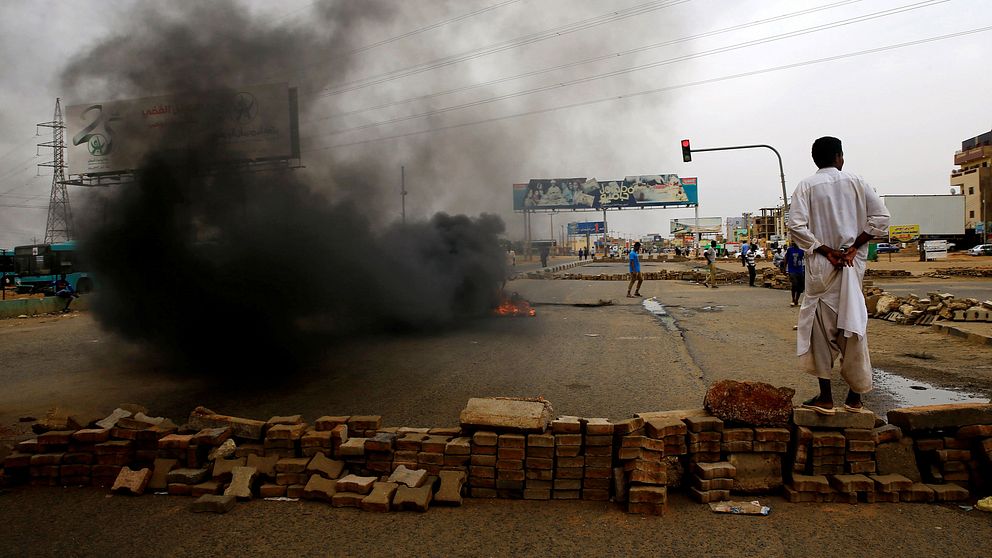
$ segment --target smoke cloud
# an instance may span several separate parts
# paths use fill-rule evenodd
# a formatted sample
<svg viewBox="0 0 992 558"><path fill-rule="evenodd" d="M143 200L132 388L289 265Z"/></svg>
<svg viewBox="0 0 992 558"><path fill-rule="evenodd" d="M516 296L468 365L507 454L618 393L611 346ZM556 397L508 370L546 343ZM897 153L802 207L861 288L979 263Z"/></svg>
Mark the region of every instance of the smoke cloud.
<svg viewBox="0 0 992 558"><path fill-rule="evenodd" d="M345 161L334 161L320 172L269 171L252 173L219 171L210 165L226 156L216 142L173 136L153 146L134 183L89 194L82 246L96 277L95 314L105 327L154 349L179 371L207 372L213 377L250 377L252 371L288 371L308 364L331 339L363 332L395 332L451 327L490 310L505 272L505 259L497 241L504 227L500 217L437 214L425 222L396 223L356 200L375 198L380 184L394 184L399 164L386 153L369 152ZM200 90L207 97L286 74L287 68L323 68L321 60L338 60L326 73L347 75L346 58L334 57L353 48L351 30L391 17L387 5L375 2L335 2L321 9L322 22L301 29L253 20L241 6L229 0L139 8L131 21L155 23L110 39L73 61L63 74L65 87L81 100L112 99Z"/></svg>

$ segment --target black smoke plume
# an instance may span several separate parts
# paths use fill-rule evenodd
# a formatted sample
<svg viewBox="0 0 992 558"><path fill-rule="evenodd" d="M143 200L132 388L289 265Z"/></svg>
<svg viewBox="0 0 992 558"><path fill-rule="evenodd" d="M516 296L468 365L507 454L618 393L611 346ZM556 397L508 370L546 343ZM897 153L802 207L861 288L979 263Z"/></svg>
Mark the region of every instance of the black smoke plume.
<svg viewBox="0 0 992 558"><path fill-rule="evenodd" d="M88 218L82 245L98 283L93 309L103 326L154 349L179 371L208 372L211 377L250 377L254 371L286 372L308 364L330 340L361 332L420 331L451 327L491 309L506 263L496 237L504 230L500 217L483 214L477 218L439 213L426 222L392 223L371 211L381 183L393 183L398 163L384 153L345 161L329 161L324 171L305 175L294 171L232 172L211 166L226 156L215 142L172 137L152 147L134 183L91 194L87 207ZM388 10L374 2L335 2L321 12L326 24L294 29L253 20L235 2L220 1L140 9L133 21L156 22L152 28L112 38L74 61L63 75L66 86L93 100L196 91L222 96L239 85L255 83L293 68L320 68L320 61L352 47L349 29L361 22L389 17ZM330 71L345 73L349 67L339 64Z"/></svg>

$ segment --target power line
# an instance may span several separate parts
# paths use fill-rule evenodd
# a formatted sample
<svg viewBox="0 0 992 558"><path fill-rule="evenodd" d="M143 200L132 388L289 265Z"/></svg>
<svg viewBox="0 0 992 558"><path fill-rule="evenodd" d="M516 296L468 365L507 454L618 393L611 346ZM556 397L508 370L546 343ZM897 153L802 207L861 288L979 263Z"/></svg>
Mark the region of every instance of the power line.
<svg viewBox="0 0 992 558"><path fill-rule="evenodd" d="M367 129L445 113L552 90L597 80L626 74L671 64L724 53L755 46L876 19L948 2L950 0L926 0L916 3L856 17L744 42L640 65L532 88L418 113L313 135L309 137L320 137Z"/></svg>
<svg viewBox="0 0 992 558"><path fill-rule="evenodd" d="M690 41L757 26L850 4L861 2L863 0L843 0L831 4L785 14L684 37L593 57L504 77L484 82L471 84L447 90L385 103L379 105L332 114L323 117L307 120L313 122L354 115L417 101L421 101L447 95L498 84L600 61L607 60Z"/></svg>
<svg viewBox="0 0 992 558"><path fill-rule="evenodd" d="M651 2L612 12L544 31L493 44L450 56L341 84L335 88L327 87L321 96L332 96L387 82L500 52L562 36L608 23L686 3L693 0L656 0Z"/></svg>
<svg viewBox="0 0 992 558"><path fill-rule="evenodd" d="M564 110L666 92L680 89L759 75L877 53L990 31L992 31L992 25L943 35L838 55L777 66L735 74L636 92L628 94L548 107L504 116L450 125L359 141L337 144L304 150L304 153L368 144L385 140L409 137L434 132L460 128Z"/></svg>
<svg viewBox="0 0 992 558"><path fill-rule="evenodd" d="M336 60L340 60L358 54L404 39L460 21L522 1L523 0L504 0L495 4L489 5L474 11L463 14L444 20L391 37L350 50L317 63L302 66L296 69L296 74L305 69L317 65L323 65ZM301 9L308 7L319 2L315 1Z"/></svg>

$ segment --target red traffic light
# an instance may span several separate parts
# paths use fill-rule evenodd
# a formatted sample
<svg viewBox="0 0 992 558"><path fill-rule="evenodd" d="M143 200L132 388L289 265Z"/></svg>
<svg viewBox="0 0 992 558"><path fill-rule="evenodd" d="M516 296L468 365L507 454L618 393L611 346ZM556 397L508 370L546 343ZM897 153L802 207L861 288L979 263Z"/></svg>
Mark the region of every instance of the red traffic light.
<svg viewBox="0 0 992 558"><path fill-rule="evenodd" d="M681 143L682 147L686 148L690 147L690 141L686 139L684 140L682 140Z"/></svg>
<svg viewBox="0 0 992 558"><path fill-rule="evenodd" d="M681 145L683 158L683 162L691 162L691 157L690 140L688 139L681 140Z"/></svg>

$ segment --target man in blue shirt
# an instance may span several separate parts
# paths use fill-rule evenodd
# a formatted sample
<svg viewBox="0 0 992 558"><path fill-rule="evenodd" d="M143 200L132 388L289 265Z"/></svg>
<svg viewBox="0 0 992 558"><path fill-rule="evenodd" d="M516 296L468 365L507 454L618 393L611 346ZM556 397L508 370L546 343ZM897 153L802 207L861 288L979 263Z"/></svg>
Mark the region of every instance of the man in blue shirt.
<svg viewBox="0 0 992 558"><path fill-rule="evenodd" d="M635 242L628 256L629 260L630 281L628 286L627 295L628 298L638 297L643 296L638 292L643 281L641 273L641 270L638 253L641 245L640 242ZM631 295L631 290L635 283L636 280L637 287L633 295Z"/></svg>
<svg viewBox="0 0 992 558"><path fill-rule="evenodd" d="M785 257L787 269L791 284L792 300L791 306L794 307L798 306L800 297L805 290L805 275L804 252L799 248L795 242L792 242L786 253Z"/></svg>

